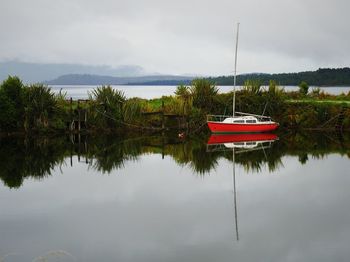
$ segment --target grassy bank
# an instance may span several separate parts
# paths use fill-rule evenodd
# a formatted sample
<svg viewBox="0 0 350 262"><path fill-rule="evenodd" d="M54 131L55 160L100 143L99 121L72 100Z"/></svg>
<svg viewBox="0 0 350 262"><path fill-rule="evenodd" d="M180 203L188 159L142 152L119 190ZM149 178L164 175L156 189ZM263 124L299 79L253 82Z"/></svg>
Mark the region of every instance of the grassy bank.
<svg viewBox="0 0 350 262"><path fill-rule="evenodd" d="M67 97L65 93L54 94L50 88L41 84L26 86L16 77L10 77L0 85L0 132L4 133L21 132L45 132L66 132L70 130L76 130L77 121L82 122L82 129L88 132L92 132L124 130L142 130L157 131L166 129L185 130L192 132L205 124L207 114L232 114L232 93L219 93L216 85L203 79L195 79L190 86L178 86L174 95L154 99L126 98L122 92L109 86L101 86L90 92L88 100L73 101ZM269 115L279 122L282 128L291 128L296 129L311 128L328 129L337 125L350 130L350 94L332 95L323 92L316 88L310 91L306 83L300 83L300 91L287 92L275 82L271 80L268 87L263 88L259 80L247 80L243 89L236 93L236 111Z"/></svg>

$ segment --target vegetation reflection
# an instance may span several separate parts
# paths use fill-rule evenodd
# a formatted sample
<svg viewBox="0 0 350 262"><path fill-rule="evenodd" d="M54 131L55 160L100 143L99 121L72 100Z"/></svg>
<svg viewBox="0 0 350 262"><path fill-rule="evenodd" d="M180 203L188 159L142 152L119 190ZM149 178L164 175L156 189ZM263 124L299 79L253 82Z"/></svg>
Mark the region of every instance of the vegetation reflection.
<svg viewBox="0 0 350 262"><path fill-rule="evenodd" d="M174 136L151 136L134 138L112 135L96 136L70 135L72 136L30 138L26 137L18 138L0 138L0 178L8 188L20 188L25 178L41 179L51 175L54 169L58 169L63 165L74 165L76 156L80 162L85 162L88 168L92 168L101 173L110 173L114 170L123 168L127 161L138 161L141 155L150 154L157 154L160 158L171 157L178 165L190 167L194 173L202 176L208 174L217 168L222 158L232 162L233 148L229 146L223 150L215 151L208 150L208 136L204 135L182 140ZM259 172L264 169L272 172L283 167L283 156L295 156L302 165L312 158L321 159L331 153L336 153L350 157L350 134L322 133L287 133L268 147L261 150L253 150L245 152L235 152L235 164L242 166L248 172Z"/></svg>

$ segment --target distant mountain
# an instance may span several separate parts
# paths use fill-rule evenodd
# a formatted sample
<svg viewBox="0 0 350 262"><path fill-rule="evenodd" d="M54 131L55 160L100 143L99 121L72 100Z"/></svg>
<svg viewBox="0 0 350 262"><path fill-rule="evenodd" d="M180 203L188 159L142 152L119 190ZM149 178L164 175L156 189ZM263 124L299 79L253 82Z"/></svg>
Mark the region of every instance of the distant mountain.
<svg viewBox="0 0 350 262"><path fill-rule="evenodd" d="M41 82L57 78L60 76L68 74L80 74L103 75L107 75L117 77L141 76L146 74L141 66L125 65L116 67L104 66L94 66L75 64L52 64L34 63L30 63L14 61L9 61L7 62L0 62L0 81L2 81L10 75L14 76L15 75L19 77L26 83L30 83Z"/></svg>
<svg viewBox="0 0 350 262"><path fill-rule="evenodd" d="M43 82L49 85L143 85L147 84L162 85L176 85L180 83L187 84L194 78L192 77L183 76L163 75L146 76L130 77L116 77L99 75L83 74L66 74L68 75L63 75L55 79L48 81Z"/></svg>

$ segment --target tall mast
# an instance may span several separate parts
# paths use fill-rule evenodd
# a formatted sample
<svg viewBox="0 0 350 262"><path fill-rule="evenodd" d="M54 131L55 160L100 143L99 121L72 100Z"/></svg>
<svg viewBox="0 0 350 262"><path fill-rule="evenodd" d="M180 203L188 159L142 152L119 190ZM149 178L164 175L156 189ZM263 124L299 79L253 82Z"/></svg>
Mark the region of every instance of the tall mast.
<svg viewBox="0 0 350 262"><path fill-rule="evenodd" d="M235 115L235 105L236 89L236 82L237 66L237 59L238 43L239 31L239 27L240 23L237 23L236 36L235 54L234 71L234 77L233 98L233 118Z"/></svg>
<svg viewBox="0 0 350 262"><path fill-rule="evenodd" d="M234 204L235 220L236 239L238 242L239 240L238 223L237 205L237 199L236 201L237 196L236 189L236 182L235 165L235 151L233 147L233 157L232 155L233 163L233 174L232 178L233 188Z"/></svg>

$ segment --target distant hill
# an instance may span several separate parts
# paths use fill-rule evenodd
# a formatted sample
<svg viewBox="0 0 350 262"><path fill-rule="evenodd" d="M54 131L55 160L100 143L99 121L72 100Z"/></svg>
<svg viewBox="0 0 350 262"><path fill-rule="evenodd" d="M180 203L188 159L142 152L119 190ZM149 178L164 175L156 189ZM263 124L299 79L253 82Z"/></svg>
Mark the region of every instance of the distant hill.
<svg viewBox="0 0 350 262"><path fill-rule="evenodd" d="M142 85L155 83L155 85L176 85L180 83L189 84L193 77L182 76L164 75L145 76L131 77L117 77L97 75L83 74L66 74L68 75L63 75L55 79L48 81L43 82L49 85Z"/></svg>
<svg viewBox="0 0 350 262"><path fill-rule="evenodd" d="M310 71L295 73L266 74L258 73L241 75L237 76L237 85L243 85L246 80L251 79L257 79L261 81L263 85L268 85L270 80L274 80L281 85L298 85L302 81L306 81L309 85L318 86L350 86L350 68L340 68L336 69L326 68L321 68L316 71ZM218 77L213 77L207 79L214 82L218 85L233 85L233 76L222 76Z"/></svg>
<svg viewBox="0 0 350 262"><path fill-rule="evenodd" d="M14 76L15 75L19 77L26 83L32 83L41 82L57 78L60 76L70 74L80 74L103 75L118 77L140 76L145 75L145 73L142 67L135 65L125 65L114 67L99 65L95 66L91 65L71 64L56 64L34 63L30 63L15 61L9 61L5 62L0 62L0 81L2 81L10 75Z"/></svg>

